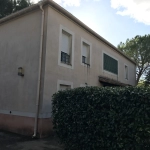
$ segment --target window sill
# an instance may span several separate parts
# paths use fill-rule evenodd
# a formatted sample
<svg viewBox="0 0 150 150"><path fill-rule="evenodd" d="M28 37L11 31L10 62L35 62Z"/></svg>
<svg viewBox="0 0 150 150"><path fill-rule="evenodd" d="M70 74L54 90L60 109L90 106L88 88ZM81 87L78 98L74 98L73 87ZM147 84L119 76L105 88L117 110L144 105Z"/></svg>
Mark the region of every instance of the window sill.
<svg viewBox="0 0 150 150"><path fill-rule="evenodd" d="M84 65L90 66L90 64L84 63L82 61L83 66Z"/></svg>
<svg viewBox="0 0 150 150"><path fill-rule="evenodd" d="M61 62L60 63L65 65L72 66L72 65L67 63Z"/></svg>
<svg viewBox="0 0 150 150"><path fill-rule="evenodd" d="M67 64L60 61L59 63L58 61L58 64L59 66L71 69L73 69L73 65L71 64Z"/></svg>

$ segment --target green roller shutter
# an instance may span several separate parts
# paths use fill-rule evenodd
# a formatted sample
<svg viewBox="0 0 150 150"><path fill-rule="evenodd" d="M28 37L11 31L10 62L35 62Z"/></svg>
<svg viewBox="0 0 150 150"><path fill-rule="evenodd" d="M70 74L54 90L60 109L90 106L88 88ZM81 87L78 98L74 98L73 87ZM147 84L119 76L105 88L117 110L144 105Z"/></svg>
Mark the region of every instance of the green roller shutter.
<svg viewBox="0 0 150 150"><path fill-rule="evenodd" d="M104 55L103 64L104 70L105 70L118 75L118 61L111 57L105 54Z"/></svg>

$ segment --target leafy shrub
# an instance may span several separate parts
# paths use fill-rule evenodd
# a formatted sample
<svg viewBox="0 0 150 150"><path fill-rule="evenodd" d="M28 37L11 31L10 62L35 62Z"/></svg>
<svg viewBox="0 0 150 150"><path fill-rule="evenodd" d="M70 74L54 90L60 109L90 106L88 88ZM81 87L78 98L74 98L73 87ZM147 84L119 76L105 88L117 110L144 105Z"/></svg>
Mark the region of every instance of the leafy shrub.
<svg viewBox="0 0 150 150"><path fill-rule="evenodd" d="M150 89L142 88L129 87L123 88L107 88L89 87L84 88L77 88L72 90L60 91L53 95L53 107L52 111L54 128L61 141L65 146L67 150L141 150L150 149Z"/></svg>

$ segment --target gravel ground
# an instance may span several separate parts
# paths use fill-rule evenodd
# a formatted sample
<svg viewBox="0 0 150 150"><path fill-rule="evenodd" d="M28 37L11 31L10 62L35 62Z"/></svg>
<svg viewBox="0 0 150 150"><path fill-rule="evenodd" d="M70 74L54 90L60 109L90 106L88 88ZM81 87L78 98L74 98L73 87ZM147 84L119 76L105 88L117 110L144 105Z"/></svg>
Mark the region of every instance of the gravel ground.
<svg viewBox="0 0 150 150"><path fill-rule="evenodd" d="M0 131L0 150L63 150L63 148L59 143L56 137L51 137L40 139L33 139L30 137L23 136L16 134L15 134L8 132Z"/></svg>

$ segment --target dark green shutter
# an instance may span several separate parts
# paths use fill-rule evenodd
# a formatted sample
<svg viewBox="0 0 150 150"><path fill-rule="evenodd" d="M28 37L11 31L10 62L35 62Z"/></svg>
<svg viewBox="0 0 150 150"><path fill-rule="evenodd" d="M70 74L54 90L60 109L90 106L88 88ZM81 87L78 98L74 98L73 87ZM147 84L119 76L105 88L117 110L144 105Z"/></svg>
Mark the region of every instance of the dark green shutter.
<svg viewBox="0 0 150 150"><path fill-rule="evenodd" d="M103 60L103 64L104 70L105 70L118 75L118 61L111 57L105 54L104 55Z"/></svg>

